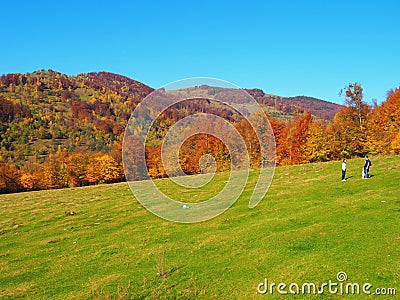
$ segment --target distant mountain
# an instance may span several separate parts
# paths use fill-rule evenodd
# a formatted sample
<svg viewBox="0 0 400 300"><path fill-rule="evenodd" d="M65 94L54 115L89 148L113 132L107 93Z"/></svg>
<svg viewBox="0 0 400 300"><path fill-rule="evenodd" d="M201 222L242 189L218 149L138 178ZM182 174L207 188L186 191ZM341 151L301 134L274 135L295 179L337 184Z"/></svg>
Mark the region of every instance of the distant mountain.
<svg viewBox="0 0 400 300"><path fill-rule="evenodd" d="M252 95L258 102L267 106L269 110L274 111L279 113L290 114L303 113L307 111L319 118L327 120L331 120L335 115L342 107L341 105L315 98L306 96L285 97L274 95L269 94L265 94L261 89L246 89L246 91Z"/></svg>
<svg viewBox="0 0 400 300"><path fill-rule="evenodd" d="M0 77L0 161L18 164L39 163L51 154L58 152L88 152L119 153L125 127L133 110L142 99L152 92L153 88L127 77L107 72L95 72L70 76L51 70L40 70L32 73L22 74L5 74ZM306 96L299 96L289 98L266 94L261 89L248 89L247 91L273 116L280 118L289 118L294 115L309 111L318 118L330 120L342 106ZM189 112L197 109L205 104L199 103L189 104L184 109Z"/></svg>

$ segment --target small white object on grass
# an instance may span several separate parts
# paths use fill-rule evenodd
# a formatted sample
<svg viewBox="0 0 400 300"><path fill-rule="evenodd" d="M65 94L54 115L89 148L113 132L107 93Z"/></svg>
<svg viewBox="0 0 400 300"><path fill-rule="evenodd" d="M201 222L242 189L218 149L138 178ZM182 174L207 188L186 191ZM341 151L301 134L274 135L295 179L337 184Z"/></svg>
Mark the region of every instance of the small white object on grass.
<svg viewBox="0 0 400 300"><path fill-rule="evenodd" d="M190 206L185 204L181 207L184 209L186 209L190 208Z"/></svg>

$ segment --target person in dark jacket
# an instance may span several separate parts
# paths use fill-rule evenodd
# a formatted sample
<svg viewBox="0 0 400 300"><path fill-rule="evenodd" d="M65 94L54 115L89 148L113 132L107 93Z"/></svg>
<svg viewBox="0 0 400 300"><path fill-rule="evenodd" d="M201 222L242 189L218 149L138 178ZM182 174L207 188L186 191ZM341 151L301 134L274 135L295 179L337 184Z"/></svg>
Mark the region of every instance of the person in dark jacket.
<svg viewBox="0 0 400 300"><path fill-rule="evenodd" d="M370 168L372 165L371 161L369 160L368 156L365 157L364 170L366 180L368 177L369 179L369 172Z"/></svg>

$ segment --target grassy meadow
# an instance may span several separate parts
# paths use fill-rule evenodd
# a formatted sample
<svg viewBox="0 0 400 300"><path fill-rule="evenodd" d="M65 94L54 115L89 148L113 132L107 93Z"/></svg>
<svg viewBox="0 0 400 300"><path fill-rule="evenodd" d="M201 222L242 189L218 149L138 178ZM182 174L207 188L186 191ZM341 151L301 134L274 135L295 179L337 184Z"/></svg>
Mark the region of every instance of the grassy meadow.
<svg viewBox="0 0 400 300"><path fill-rule="evenodd" d="M313 299L377 299L376 295L345 296L328 294L285 296L276 293L261 295L257 293L257 285L266 278L271 282L299 283L310 282L320 284L329 280L335 281L337 272L347 272L349 282L370 283L375 287L397 288L397 296L379 296L378 299L400 299L400 156L387 157L372 157L371 179L361 180L362 159L348 160L348 182L341 182L341 162L334 162L278 167L268 193L257 207L249 210L248 203L252 191L251 184L257 179L252 173L249 183L239 200L223 214L206 222L194 224L181 224L165 221L148 212L133 196L126 183L75 188L0 195L0 299L26 298L33 299ZM181 200L201 201L223 186L227 174L218 174L214 181L200 190L180 190L168 180L157 181L161 188Z"/></svg>

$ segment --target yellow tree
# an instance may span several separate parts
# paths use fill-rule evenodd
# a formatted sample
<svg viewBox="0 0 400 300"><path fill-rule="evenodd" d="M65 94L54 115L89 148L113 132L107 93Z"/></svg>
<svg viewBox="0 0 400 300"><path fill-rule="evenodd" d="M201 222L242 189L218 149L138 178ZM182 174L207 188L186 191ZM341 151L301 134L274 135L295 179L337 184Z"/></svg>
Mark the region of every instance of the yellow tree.
<svg viewBox="0 0 400 300"><path fill-rule="evenodd" d="M310 124L307 133L307 140L304 146L304 150L303 151L304 155L304 159L308 162L312 162L325 161L329 160L331 155L330 150L328 146L329 141L326 132L325 124L321 121L319 122L314 122Z"/></svg>
<svg viewBox="0 0 400 300"><path fill-rule="evenodd" d="M22 172L22 174L20 178L20 182L23 188L27 190L33 190L36 186L36 180L35 176L27 172Z"/></svg>
<svg viewBox="0 0 400 300"><path fill-rule="evenodd" d="M85 178L89 183L97 184L98 183L106 183L117 182L123 178L123 171L121 166L112 156L105 154L98 154L90 158L90 162L87 168Z"/></svg>
<svg viewBox="0 0 400 300"><path fill-rule="evenodd" d="M89 162L89 154L85 153L74 153L76 154L71 154L67 156L63 159L61 167L63 172L65 172L66 179L69 186L84 186L87 181L85 180L86 172Z"/></svg>

